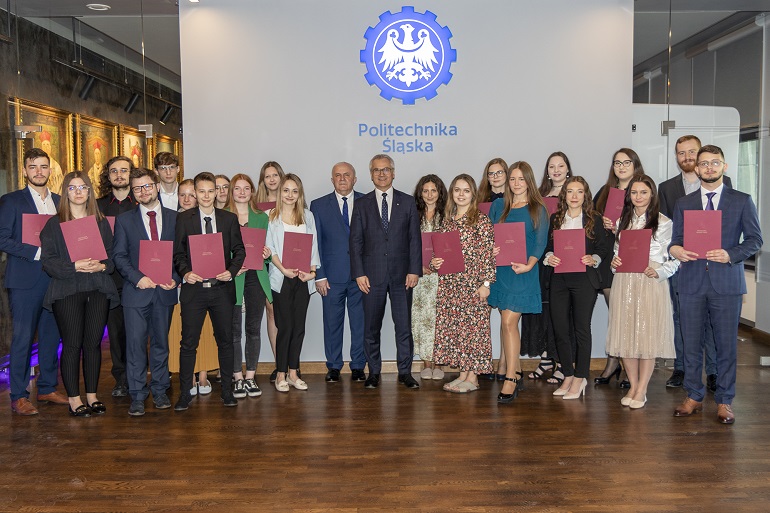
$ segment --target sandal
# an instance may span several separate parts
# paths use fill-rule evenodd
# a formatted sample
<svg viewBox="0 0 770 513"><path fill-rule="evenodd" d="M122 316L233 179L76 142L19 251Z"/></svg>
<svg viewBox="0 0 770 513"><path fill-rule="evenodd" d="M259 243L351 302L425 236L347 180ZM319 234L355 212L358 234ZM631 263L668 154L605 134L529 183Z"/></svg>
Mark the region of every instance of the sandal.
<svg viewBox="0 0 770 513"><path fill-rule="evenodd" d="M556 368L553 372L552 376L547 379L547 383L552 384L556 384L561 385L564 380L564 375L561 370L561 365L557 363Z"/></svg>
<svg viewBox="0 0 770 513"><path fill-rule="evenodd" d="M458 378L444 384L442 388L446 391L449 391L458 384L462 382L463 380L458 377Z"/></svg>
<svg viewBox="0 0 770 513"><path fill-rule="evenodd" d="M531 373L528 376L529 379L535 379L533 380L543 379L546 372L551 371L555 368L555 362L553 358L542 358L537 368Z"/></svg>
<svg viewBox="0 0 770 513"><path fill-rule="evenodd" d="M448 390L453 393L458 393L462 394L471 392L476 391L480 388L479 384L474 384L467 381L462 381L453 387Z"/></svg>

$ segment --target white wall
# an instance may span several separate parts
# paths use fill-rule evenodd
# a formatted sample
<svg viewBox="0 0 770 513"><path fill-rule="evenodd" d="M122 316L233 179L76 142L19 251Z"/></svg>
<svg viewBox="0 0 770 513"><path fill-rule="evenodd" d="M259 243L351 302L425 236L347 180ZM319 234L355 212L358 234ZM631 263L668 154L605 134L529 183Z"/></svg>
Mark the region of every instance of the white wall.
<svg viewBox="0 0 770 513"><path fill-rule="evenodd" d="M370 157L383 150L382 137L359 136L358 124L444 124L457 126L458 136L432 138L434 153L393 154L397 168L396 187L410 193L420 175L435 172L447 181L462 171L478 177L491 157L529 161L540 174L547 154L560 149L569 155L576 173L586 176L594 191L605 182L613 150L630 144L633 10L632 0L552 0L535 2L520 0L417 2L414 7L417 12L432 11L452 32L451 46L458 52L451 81L438 89L438 97L406 106L396 99L387 102L364 78L365 68L358 55L365 46L364 33L384 11L400 12L401 3L353 1L203 0L199 3L180 2L180 20L186 177L203 170L232 174L245 171L255 177L264 161L275 160L302 177L309 200L331 191L330 171L333 164L344 159L358 168L358 191L371 191L367 168ZM307 324L308 330L302 358L306 361L324 361L319 297L312 298ZM603 354L607 310L600 299L594 321L594 355ZM383 357L393 360L392 324L386 322L383 333ZM263 361L271 355L264 342Z"/></svg>

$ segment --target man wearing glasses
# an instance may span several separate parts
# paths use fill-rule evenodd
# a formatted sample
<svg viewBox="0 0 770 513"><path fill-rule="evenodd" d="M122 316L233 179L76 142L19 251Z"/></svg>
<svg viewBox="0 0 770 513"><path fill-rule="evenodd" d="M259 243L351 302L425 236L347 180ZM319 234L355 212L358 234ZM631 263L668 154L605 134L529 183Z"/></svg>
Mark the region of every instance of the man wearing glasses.
<svg viewBox="0 0 770 513"><path fill-rule="evenodd" d="M172 270L170 283L156 283L139 270L140 249L141 241L174 241L177 212L161 206L159 199L159 177L154 171L140 168L132 170L131 177L132 190L139 207L116 218L113 258L116 268L125 280L122 302L126 322L130 327L126 345L128 390L132 400L128 413L133 416L145 415L144 402L151 391L156 409L169 409L172 405L165 391L170 387L168 364L168 335L173 308L177 301L176 287L180 280L170 260L162 263ZM151 379L148 388L146 375L148 366L147 349L148 335L150 340L149 349L149 364Z"/></svg>
<svg viewBox="0 0 770 513"><path fill-rule="evenodd" d="M721 148L707 144L698 150L696 172L700 180L700 188L676 202L673 219L673 231L670 254L681 262L679 288L680 320L684 346L684 387L687 392L686 400L674 410L674 416L688 416L701 410L706 389L701 378L703 355L703 326L710 316L715 340L718 376L714 396L719 422L731 425L735 419L731 404L735 394L737 335L743 295L746 291L743 261L757 252L763 244L756 208L750 196L725 186L722 178L727 168ZM721 246L700 255L684 248L684 214L685 210L721 210Z"/></svg>
<svg viewBox="0 0 770 513"><path fill-rule="evenodd" d="M178 203L178 187L179 157L169 152L159 152L155 157L153 162L155 171L157 172L160 178L160 189L159 200L164 207L177 211L179 206Z"/></svg>
<svg viewBox="0 0 770 513"><path fill-rule="evenodd" d="M136 201L131 193L129 185L130 173L134 168L133 164L130 158L123 156L117 156L109 160L102 170L99 177L100 189L103 196L97 200L97 206L103 215L115 218L121 214L133 210L136 206ZM111 371L116 383L112 391L112 397L124 397L128 395L128 391L126 375L126 333L124 321L123 309L121 305L109 311L107 326L110 345L110 352L112 363ZM120 296L123 287L123 280L120 273L114 271L111 275Z"/></svg>
<svg viewBox="0 0 770 513"><path fill-rule="evenodd" d="M392 317L395 329L399 382L411 389L419 389L419 384L411 374L411 368L414 344L411 331L412 290L417 284L422 271L421 252L421 239L419 219L414 199L409 195L394 189L392 185L395 177L394 161L387 155L380 154L371 159L369 167L375 190L355 201L351 220L350 239L351 275L363 293L364 321L364 350L370 373L365 382L365 388L372 389L379 387L381 369L380 334L387 298L390 298Z"/></svg>

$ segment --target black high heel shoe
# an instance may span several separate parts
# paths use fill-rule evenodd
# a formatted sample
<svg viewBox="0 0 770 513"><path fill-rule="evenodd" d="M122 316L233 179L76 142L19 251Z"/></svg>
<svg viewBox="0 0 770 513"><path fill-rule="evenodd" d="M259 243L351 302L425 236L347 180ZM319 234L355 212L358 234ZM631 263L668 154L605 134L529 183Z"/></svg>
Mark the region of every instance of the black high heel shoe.
<svg viewBox="0 0 770 513"><path fill-rule="evenodd" d="M91 417L91 409L84 405L79 405L74 411L70 405L69 410L70 415L78 417Z"/></svg>
<svg viewBox="0 0 770 513"><path fill-rule="evenodd" d="M594 383L598 385L605 385L609 383L613 377L619 379L622 369L620 364L618 364L617 368L609 375L607 377L599 376L594 379Z"/></svg>
<svg viewBox="0 0 770 513"><path fill-rule="evenodd" d="M500 392L497 399L499 404L507 404L511 402L517 398L519 390L517 386L514 390L514 392L510 394L504 394ZM505 377L505 381L510 381L516 384L519 383L517 379Z"/></svg>
<svg viewBox="0 0 770 513"><path fill-rule="evenodd" d="M517 371L514 373L518 376L517 383L519 383L517 386L517 390L519 390L524 391L526 388L524 384L523 372L521 371Z"/></svg>

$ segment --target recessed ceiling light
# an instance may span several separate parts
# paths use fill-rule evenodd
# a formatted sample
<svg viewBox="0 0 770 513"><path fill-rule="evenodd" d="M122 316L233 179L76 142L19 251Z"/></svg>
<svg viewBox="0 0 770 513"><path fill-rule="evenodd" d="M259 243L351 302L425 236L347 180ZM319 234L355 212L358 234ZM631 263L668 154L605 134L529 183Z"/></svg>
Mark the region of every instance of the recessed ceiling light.
<svg viewBox="0 0 770 513"><path fill-rule="evenodd" d="M94 3L90 3L92 4L87 4L86 7L92 10L99 11L106 11L111 9L111 6L104 4Z"/></svg>

